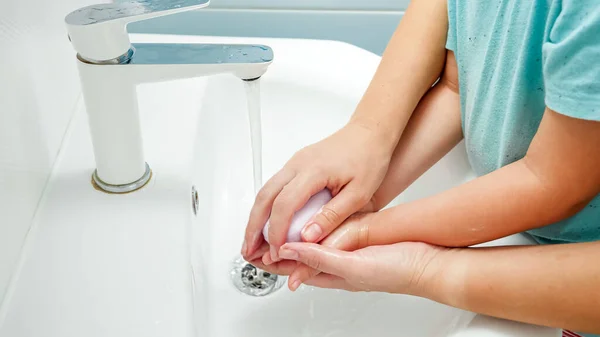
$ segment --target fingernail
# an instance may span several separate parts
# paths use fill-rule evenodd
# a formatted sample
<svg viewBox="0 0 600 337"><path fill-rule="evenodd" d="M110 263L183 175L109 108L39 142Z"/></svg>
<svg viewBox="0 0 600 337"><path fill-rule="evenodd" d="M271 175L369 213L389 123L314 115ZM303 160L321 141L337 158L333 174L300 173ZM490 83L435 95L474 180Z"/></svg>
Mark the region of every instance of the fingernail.
<svg viewBox="0 0 600 337"><path fill-rule="evenodd" d="M245 240L243 243L243 244L241 252L242 256L246 256L247 254L247 244Z"/></svg>
<svg viewBox="0 0 600 337"><path fill-rule="evenodd" d="M248 260L246 261L256 260L254 259L263 258L261 257L265 254L259 251L257 251L251 255L247 257Z"/></svg>
<svg viewBox="0 0 600 337"><path fill-rule="evenodd" d="M272 261L277 262L279 261L278 250L276 247L272 246L270 246L270 253Z"/></svg>
<svg viewBox="0 0 600 337"><path fill-rule="evenodd" d="M262 232L258 232L254 234L251 240L250 242L249 240L249 249L253 249L257 244L258 243L261 236L262 236Z"/></svg>
<svg viewBox="0 0 600 337"><path fill-rule="evenodd" d="M292 282L290 290L292 291L296 291L301 284L302 283L298 280L296 280Z"/></svg>
<svg viewBox="0 0 600 337"><path fill-rule="evenodd" d="M316 223L312 223L307 226L305 226L301 233L304 240L308 242L314 242L318 240L321 236L323 232L322 231L321 227Z"/></svg>
<svg viewBox="0 0 600 337"><path fill-rule="evenodd" d="M296 251L284 248L281 248L279 252L279 256L284 259L294 260L298 260L299 256L297 251L296 253Z"/></svg>

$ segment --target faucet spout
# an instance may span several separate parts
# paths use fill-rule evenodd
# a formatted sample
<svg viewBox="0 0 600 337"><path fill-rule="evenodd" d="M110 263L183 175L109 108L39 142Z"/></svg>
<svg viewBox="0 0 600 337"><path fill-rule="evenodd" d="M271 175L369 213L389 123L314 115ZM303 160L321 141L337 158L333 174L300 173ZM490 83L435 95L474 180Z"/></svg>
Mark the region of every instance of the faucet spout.
<svg viewBox="0 0 600 337"><path fill-rule="evenodd" d="M152 82L226 73L230 73L244 80L257 78L263 75L273 60L273 52L270 47L262 45L207 44L182 44L160 43L141 43L132 45L133 53L127 65L121 65L119 71L132 72L132 76L137 78L139 82Z"/></svg>
<svg viewBox="0 0 600 337"><path fill-rule="evenodd" d="M136 88L138 84L228 73L232 74L243 80L254 79L263 76L273 59L273 50L266 46L258 45L178 44L144 43L133 44L131 50L121 62L113 64L102 64L92 63L78 56L78 66L87 112L96 162L96 170L93 175L93 181L96 187L112 193L126 193L140 188L145 185L150 178L150 168L144 160L142 132L140 126Z"/></svg>

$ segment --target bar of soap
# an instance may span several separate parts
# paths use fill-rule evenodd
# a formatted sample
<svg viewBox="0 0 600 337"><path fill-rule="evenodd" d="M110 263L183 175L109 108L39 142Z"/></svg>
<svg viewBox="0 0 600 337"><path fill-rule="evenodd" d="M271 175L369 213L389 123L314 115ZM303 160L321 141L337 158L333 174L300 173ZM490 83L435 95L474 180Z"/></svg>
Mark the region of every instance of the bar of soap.
<svg viewBox="0 0 600 337"><path fill-rule="evenodd" d="M311 218L315 214L326 204L332 199L332 195L328 189L324 189L311 197L304 206L293 215L287 236L286 242L302 242L301 232L306 224ZM269 242L268 238L269 221L268 219L263 230L263 235L266 241Z"/></svg>

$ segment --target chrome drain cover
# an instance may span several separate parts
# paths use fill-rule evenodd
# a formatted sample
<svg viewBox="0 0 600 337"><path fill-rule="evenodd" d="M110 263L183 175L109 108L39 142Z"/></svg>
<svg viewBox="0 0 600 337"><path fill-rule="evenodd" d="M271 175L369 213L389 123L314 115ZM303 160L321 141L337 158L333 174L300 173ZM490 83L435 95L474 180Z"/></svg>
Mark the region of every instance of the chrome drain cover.
<svg viewBox="0 0 600 337"><path fill-rule="evenodd" d="M267 295L276 291L282 287L285 282L285 278L265 271L258 268L247 262L241 257L234 261L231 273L232 282L236 288L245 294L258 297Z"/></svg>

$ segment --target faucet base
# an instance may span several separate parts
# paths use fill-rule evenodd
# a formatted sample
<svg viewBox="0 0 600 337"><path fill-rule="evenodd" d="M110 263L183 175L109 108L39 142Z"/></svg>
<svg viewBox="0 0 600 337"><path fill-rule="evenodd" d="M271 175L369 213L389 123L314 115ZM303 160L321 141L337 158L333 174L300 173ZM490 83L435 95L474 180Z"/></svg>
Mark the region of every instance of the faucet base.
<svg viewBox="0 0 600 337"><path fill-rule="evenodd" d="M146 169L144 175L139 179L131 183L120 185L116 185L108 184L104 182L99 178L96 169L92 175L92 184L94 188L102 192L113 194L123 194L133 192L140 189L146 185L150 180L152 176L152 171L147 163L145 163Z"/></svg>

